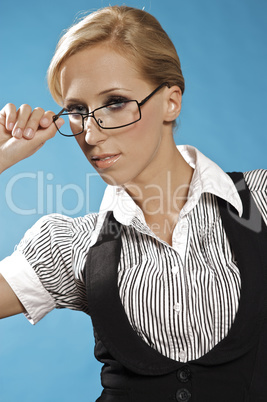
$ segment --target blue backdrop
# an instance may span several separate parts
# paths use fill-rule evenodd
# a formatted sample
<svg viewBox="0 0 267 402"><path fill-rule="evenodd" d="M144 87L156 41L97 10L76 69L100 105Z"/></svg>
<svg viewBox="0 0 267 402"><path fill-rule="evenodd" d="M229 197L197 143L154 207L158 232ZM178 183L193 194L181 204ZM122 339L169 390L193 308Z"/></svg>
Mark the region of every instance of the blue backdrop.
<svg viewBox="0 0 267 402"><path fill-rule="evenodd" d="M178 130L175 136L177 143L194 145L228 171L236 170L243 171L266 167L267 134L266 129L267 91L267 2L263 0L171 0L167 1L155 0L127 1L100 0L14 1L1 2L0 11L0 108L9 101L17 104L28 103L33 107L40 106L46 109L59 110L49 94L45 79L46 71L58 40L62 31L84 12L108 5L123 4L142 8L156 16L167 31L178 49L186 82L186 88ZM52 312L33 328L22 315L0 321L0 402L6 402L95 401L100 392L99 364L93 359L93 339L90 319L83 313L62 310ZM75 216L97 211L105 186L96 176L76 145L74 139L67 139L58 135L33 156L3 173L0 182L1 197L0 222L0 259L11 253L23 234L40 216L52 212L64 213Z"/></svg>

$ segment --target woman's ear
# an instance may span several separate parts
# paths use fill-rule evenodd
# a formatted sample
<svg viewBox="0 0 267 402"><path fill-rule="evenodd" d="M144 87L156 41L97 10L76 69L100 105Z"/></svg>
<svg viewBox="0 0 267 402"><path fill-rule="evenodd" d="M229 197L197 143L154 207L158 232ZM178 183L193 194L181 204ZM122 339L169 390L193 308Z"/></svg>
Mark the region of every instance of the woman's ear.
<svg viewBox="0 0 267 402"><path fill-rule="evenodd" d="M164 120L170 122L170 121L174 121L179 115L181 110L182 98L182 94L181 89L177 86L172 86L166 90L166 107L165 111Z"/></svg>

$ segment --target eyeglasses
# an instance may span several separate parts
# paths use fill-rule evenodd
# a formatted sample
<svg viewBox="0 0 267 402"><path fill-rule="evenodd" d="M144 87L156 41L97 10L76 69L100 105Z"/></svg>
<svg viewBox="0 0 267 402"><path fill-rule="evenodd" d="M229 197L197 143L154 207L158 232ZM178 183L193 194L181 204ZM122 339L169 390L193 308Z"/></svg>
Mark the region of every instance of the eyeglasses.
<svg viewBox="0 0 267 402"><path fill-rule="evenodd" d="M58 114L53 116L53 121L59 133L64 136L69 137L76 136L83 133L85 130L85 120L91 117L95 120L99 127L103 129L117 129L128 126L135 123L141 119L141 107L157 92L164 86L170 87L168 83L163 83L150 94L140 102L136 100L119 100L115 102L107 104L92 111L87 113L73 112L67 112L67 109L63 108ZM63 126L64 132L59 129L56 123L58 118L63 118L66 124Z"/></svg>

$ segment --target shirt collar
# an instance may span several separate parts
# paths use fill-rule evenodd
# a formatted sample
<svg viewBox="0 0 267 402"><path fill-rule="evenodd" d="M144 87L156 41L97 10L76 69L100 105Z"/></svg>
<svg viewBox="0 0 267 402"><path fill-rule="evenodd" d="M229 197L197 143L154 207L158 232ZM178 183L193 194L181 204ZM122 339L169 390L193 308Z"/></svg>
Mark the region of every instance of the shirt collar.
<svg viewBox="0 0 267 402"><path fill-rule="evenodd" d="M235 185L229 175L222 170L219 166L204 155L197 149L195 147L187 145L182 145L177 147L184 159L194 170L193 176L190 185L187 204L186 202L182 212L185 214L189 212L197 204L202 193L211 193L223 199L232 205L236 209L241 217L243 210L242 202Z"/></svg>
<svg viewBox="0 0 267 402"><path fill-rule="evenodd" d="M177 147L179 151L185 160L194 170L193 176L190 184L188 198L186 203L180 213L181 217L187 214L197 205L202 193L206 192L211 193L223 199L232 205L238 212L241 217L243 210L241 199L231 178L215 163L205 156L193 146L182 145ZM130 225L134 217L139 219L145 225L145 219L142 211L124 189L123 187L113 186L108 185L106 189L104 195L100 208L98 221L99 227L101 227L107 211L113 211L116 220L125 225Z"/></svg>

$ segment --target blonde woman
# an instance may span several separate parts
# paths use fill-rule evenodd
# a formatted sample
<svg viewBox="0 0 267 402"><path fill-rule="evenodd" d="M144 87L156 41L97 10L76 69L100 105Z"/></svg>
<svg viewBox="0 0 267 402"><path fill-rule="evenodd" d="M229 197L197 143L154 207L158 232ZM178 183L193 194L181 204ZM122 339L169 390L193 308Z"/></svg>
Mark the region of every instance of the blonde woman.
<svg viewBox="0 0 267 402"><path fill-rule="evenodd" d="M95 356L103 363L102 376L103 393L97 401L150 402L182 401L255 402L265 400L267 394L265 361L267 357L266 298L266 228L267 214L266 183L267 173L263 170L228 175L191 145L176 147L173 137L173 128L181 110L184 81L178 56L172 43L156 19L144 11L124 6L105 8L89 15L68 30L60 40L48 72L49 87L54 99L62 106L59 114L23 105L17 110L13 104L5 105L0 114L0 172L32 154L59 131L62 135L75 137L85 156L108 185L99 212L74 219L56 214L43 217L27 232L14 253L0 263L0 317L24 313L31 323L36 323L54 308L68 308L83 311L91 316L96 338Z"/></svg>

